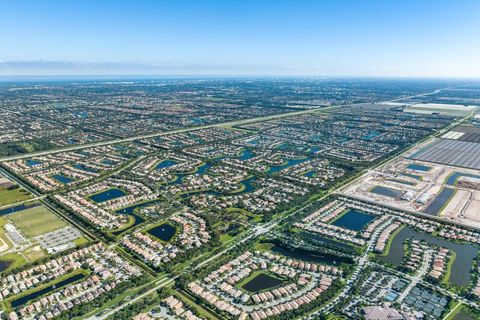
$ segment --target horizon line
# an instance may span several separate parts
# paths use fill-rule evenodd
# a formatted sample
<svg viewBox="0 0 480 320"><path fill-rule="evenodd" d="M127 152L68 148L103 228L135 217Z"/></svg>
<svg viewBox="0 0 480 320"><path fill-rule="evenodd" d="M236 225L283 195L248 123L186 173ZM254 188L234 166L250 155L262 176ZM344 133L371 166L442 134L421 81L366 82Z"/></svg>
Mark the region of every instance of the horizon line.
<svg viewBox="0 0 480 320"><path fill-rule="evenodd" d="M108 80L108 78L137 80L148 79L160 79L165 78L172 79L190 78L188 79L217 78L228 78L232 79L256 78L309 79L350 79L407 80L447 80L460 81L464 80L471 81L480 81L480 76L476 77L444 76L407 76L385 75L313 75L291 74L263 74L259 73L245 74L201 73L195 74L196 73L184 74L175 73L167 74L127 74L105 73L103 74L0 74L0 80L4 81L6 80L47 79L58 80L81 79L85 80L92 79L103 79Z"/></svg>

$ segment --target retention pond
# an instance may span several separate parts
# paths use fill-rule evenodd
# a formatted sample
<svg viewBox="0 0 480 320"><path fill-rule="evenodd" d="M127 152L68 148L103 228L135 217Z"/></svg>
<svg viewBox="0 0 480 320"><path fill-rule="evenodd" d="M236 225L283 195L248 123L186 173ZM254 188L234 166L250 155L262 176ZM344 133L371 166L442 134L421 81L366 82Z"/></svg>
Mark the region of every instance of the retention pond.
<svg viewBox="0 0 480 320"><path fill-rule="evenodd" d="M449 281L451 283L458 286L468 286L471 279L471 271L472 265L480 249L472 244L458 243L417 231L409 227L404 227L395 237L392 242L388 255L384 257L380 256L380 258L394 265L399 265L401 264L405 254L404 249L404 244L407 239L415 239L420 241L424 241L432 245L448 248L456 253L456 257L452 265Z"/></svg>

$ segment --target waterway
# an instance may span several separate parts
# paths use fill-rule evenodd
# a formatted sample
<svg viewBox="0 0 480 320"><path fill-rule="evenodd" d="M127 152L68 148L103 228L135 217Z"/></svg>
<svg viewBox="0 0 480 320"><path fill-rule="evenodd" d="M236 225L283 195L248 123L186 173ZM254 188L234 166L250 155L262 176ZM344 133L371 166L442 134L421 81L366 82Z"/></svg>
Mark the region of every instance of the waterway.
<svg viewBox="0 0 480 320"><path fill-rule="evenodd" d="M34 203L32 204L23 204L3 209L0 210L0 216L1 216L14 213L20 211L26 210L32 208L38 207L42 204L38 203Z"/></svg>
<svg viewBox="0 0 480 320"><path fill-rule="evenodd" d="M112 232L112 234L117 235L121 234L126 231L144 222L145 220L140 216L134 213L135 209L153 204L159 201L160 200L154 200L146 202L145 202L132 205L128 207L117 210L115 212L119 214L126 214L132 216L135 220L133 224L127 228L122 229Z"/></svg>
<svg viewBox="0 0 480 320"><path fill-rule="evenodd" d="M478 253L479 247L469 244L463 243L459 243L448 240L430 235L423 232L417 231L407 226L402 229L395 237L392 242L388 255L384 257L380 256L379 257L392 264L397 265L401 264L405 254L404 249L404 244L406 240L412 238L421 241L425 241L430 244L447 248L457 253L451 268L450 283L460 286L468 286L470 282L472 264Z"/></svg>
<svg viewBox="0 0 480 320"><path fill-rule="evenodd" d="M480 179L480 175L469 174L465 173L457 172L455 172L449 176L445 182L447 185L454 186L457 184L459 178L462 177L468 177L473 178Z"/></svg>
<svg viewBox="0 0 480 320"><path fill-rule="evenodd" d="M198 168L194 173L197 174L205 174L207 171L211 166L210 164L206 163L204 164L199 167Z"/></svg>
<svg viewBox="0 0 480 320"><path fill-rule="evenodd" d="M380 132L376 131L369 131L368 133L364 135L362 139L365 140L370 141L372 140L381 134Z"/></svg>
<svg viewBox="0 0 480 320"><path fill-rule="evenodd" d="M13 308L16 308L32 300L42 296L54 290L58 289L67 285L85 278L86 277L82 274L77 274L75 275L70 277L53 285L48 286L40 290L34 292L12 301L11 304Z"/></svg>

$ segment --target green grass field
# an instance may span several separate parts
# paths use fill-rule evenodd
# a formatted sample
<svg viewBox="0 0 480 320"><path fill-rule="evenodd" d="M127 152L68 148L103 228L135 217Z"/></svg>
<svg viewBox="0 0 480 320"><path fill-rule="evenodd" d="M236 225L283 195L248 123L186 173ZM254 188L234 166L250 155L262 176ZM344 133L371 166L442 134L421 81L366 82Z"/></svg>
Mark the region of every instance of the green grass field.
<svg viewBox="0 0 480 320"><path fill-rule="evenodd" d="M26 190L19 188L11 190L9 190L6 188L0 188L0 206L3 206L15 203L26 200L32 198L32 195L27 192Z"/></svg>
<svg viewBox="0 0 480 320"><path fill-rule="evenodd" d="M43 206L33 208L17 212L6 217L13 222L23 233L27 237L33 237L47 233L67 226L67 224L62 220Z"/></svg>

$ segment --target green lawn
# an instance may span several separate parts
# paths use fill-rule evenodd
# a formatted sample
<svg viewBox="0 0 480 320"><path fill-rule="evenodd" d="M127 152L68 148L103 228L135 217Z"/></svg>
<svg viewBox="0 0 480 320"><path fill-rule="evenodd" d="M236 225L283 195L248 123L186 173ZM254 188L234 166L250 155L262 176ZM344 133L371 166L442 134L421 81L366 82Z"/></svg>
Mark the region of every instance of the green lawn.
<svg viewBox="0 0 480 320"><path fill-rule="evenodd" d="M275 244L266 242L268 243L255 242L254 246L254 250L257 251L267 251L271 249L274 245Z"/></svg>
<svg viewBox="0 0 480 320"><path fill-rule="evenodd" d="M42 206L33 208L17 212L13 214L8 215L7 219L12 221L22 232L26 237L33 237L47 233L67 226L67 224L62 220L46 208Z"/></svg>
<svg viewBox="0 0 480 320"><path fill-rule="evenodd" d="M24 189L19 188L10 190L8 190L8 188L1 187L3 188L0 188L0 206L3 206L15 203L26 200L32 198L32 195L30 194Z"/></svg>
<svg viewBox="0 0 480 320"><path fill-rule="evenodd" d="M454 319L457 314L462 310L462 303L460 302L456 302L456 303L452 309L450 311L444 318L443 320L450 320Z"/></svg>

